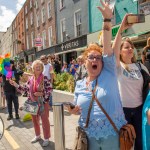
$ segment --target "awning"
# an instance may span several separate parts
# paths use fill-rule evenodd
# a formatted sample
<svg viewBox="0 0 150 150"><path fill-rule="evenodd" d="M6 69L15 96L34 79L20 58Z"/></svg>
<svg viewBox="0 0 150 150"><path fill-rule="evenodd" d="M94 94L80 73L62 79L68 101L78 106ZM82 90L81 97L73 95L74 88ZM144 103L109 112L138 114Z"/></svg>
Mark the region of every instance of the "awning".
<svg viewBox="0 0 150 150"><path fill-rule="evenodd" d="M128 37L132 40L130 41L139 42L146 41L149 36L148 32L149 34L150 32L150 31L143 31L145 32L141 32L134 34L129 35L126 37Z"/></svg>

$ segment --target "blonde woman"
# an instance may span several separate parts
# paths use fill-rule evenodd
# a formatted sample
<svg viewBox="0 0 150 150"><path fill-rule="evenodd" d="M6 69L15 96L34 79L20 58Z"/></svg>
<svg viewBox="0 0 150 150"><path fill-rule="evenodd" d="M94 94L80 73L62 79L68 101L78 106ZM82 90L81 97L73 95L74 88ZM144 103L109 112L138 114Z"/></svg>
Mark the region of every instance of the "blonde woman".
<svg viewBox="0 0 150 150"><path fill-rule="evenodd" d="M34 101L38 101L37 100L39 96L43 96L44 112L40 115L32 115L32 119L35 131L35 135L36 135L31 142L34 143L40 140L41 139L40 130L40 125L39 121L40 117L42 121L42 125L44 136L44 140L43 145L44 147L49 145L49 139L51 135L50 132L49 114L49 107L48 100L49 102L49 97L51 94L52 90L52 86L50 82L47 77L42 74L44 68L43 63L39 60L35 60L32 65L33 76L28 80L27 84L23 87L15 82L11 80L10 81L11 84L20 90L28 93L28 100ZM40 85L43 84L43 86Z"/></svg>
<svg viewBox="0 0 150 150"><path fill-rule="evenodd" d="M143 78L141 72L140 67L138 63L136 63L134 51L134 46L132 42L127 38L123 40L122 41L122 36L121 36L123 31L128 28L132 25L127 23L127 17L132 14L127 14L124 18L122 22L114 42L113 47L116 58L117 69L118 73L118 82L121 99L126 119L128 123L133 125L135 129L136 133L136 138L135 143L134 150L142 150L142 118L143 98L142 92L143 90ZM148 71L144 65L140 64L143 69L148 72Z"/></svg>

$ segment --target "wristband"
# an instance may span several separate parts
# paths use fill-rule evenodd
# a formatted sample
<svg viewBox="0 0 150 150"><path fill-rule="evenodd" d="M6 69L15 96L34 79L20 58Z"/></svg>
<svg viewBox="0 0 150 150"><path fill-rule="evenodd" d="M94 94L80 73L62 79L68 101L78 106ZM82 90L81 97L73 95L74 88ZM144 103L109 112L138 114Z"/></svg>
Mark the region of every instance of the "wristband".
<svg viewBox="0 0 150 150"><path fill-rule="evenodd" d="M106 18L102 21L105 22L111 22L111 19Z"/></svg>

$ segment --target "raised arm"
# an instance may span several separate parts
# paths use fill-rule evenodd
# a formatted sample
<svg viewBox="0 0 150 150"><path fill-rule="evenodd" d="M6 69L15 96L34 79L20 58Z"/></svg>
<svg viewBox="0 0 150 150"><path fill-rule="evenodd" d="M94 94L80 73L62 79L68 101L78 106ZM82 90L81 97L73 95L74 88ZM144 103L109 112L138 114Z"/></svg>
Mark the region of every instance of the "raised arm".
<svg viewBox="0 0 150 150"><path fill-rule="evenodd" d="M112 36L111 25L112 27L111 20L113 15L112 10L109 6L110 5L106 2L103 2L103 0L100 0L100 1L102 5L102 7L98 6L97 8L99 9L102 14L104 20L103 23L103 28L102 26L103 32L103 39L102 37L103 41L103 52L105 56L105 54L109 55L112 55L113 51L112 52L111 42Z"/></svg>
<svg viewBox="0 0 150 150"><path fill-rule="evenodd" d="M131 27L132 25L133 24L128 24L127 21L127 17L132 14L126 14L123 20L122 21L119 29L116 36L112 47L116 58L116 63L118 67L120 64L120 50L122 38L122 32L127 29Z"/></svg>

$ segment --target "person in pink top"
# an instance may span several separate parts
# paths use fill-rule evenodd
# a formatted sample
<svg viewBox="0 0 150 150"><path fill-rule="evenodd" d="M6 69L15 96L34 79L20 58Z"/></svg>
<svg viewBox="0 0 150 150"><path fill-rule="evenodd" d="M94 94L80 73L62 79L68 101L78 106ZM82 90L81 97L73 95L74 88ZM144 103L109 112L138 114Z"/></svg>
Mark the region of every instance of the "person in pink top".
<svg viewBox="0 0 150 150"><path fill-rule="evenodd" d="M32 119L35 131L35 135L36 135L32 140L31 142L34 143L40 140L41 139L40 130L40 121L39 123L40 117L42 121L42 125L44 136L44 140L43 145L44 147L49 145L49 139L51 135L50 132L49 112L49 107L48 100L49 102L49 97L51 94L52 90L52 86L50 81L47 77L42 74L44 68L43 63L39 60L35 60L32 65L33 75L28 81L26 85L24 86L18 85L15 81L11 80L9 81L11 85L12 85L19 89L17 90L26 91L28 94L28 100L35 101L37 101L38 97L43 97L44 111L42 114L34 115L32 115Z"/></svg>

